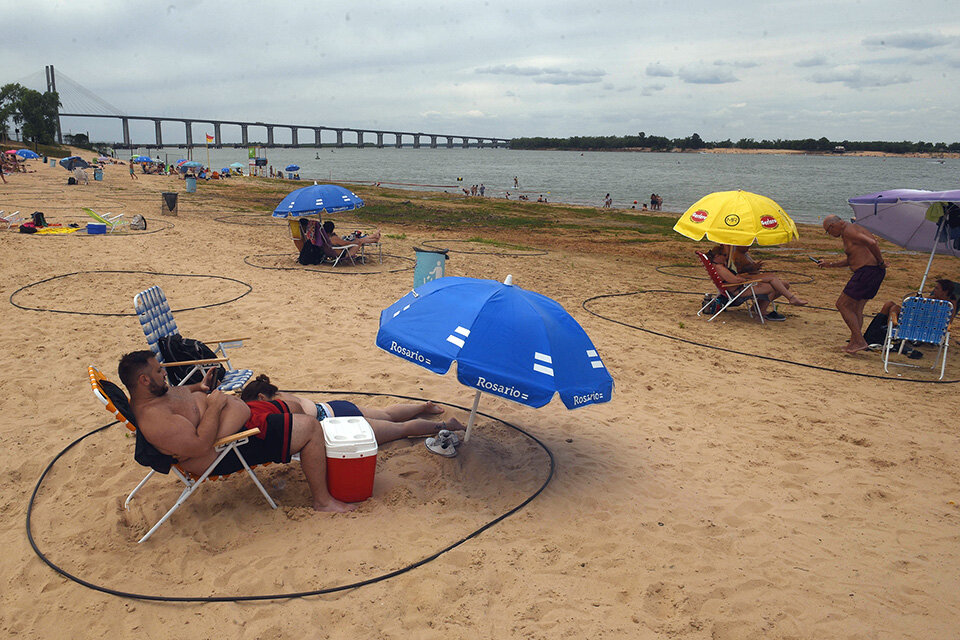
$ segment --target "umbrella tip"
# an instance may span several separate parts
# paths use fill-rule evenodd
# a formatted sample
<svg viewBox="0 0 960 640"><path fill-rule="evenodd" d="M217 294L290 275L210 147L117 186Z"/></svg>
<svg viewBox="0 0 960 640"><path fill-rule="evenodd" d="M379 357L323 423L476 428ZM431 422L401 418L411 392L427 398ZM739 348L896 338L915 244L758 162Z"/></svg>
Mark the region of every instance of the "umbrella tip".
<svg viewBox="0 0 960 640"><path fill-rule="evenodd" d="M513 283L512 275L508 274L505 279L503 283L506 285L512 285Z"/></svg>

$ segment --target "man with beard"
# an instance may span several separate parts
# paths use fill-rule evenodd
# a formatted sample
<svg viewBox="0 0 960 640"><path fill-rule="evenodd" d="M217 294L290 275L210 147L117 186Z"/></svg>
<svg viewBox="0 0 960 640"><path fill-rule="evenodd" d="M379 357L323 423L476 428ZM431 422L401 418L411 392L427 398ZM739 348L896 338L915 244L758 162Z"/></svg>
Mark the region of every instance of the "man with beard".
<svg viewBox="0 0 960 640"><path fill-rule="evenodd" d="M268 462L289 463L293 453L300 453L301 466L312 496L314 510L330 512L352 511L356 506L334 499L327 490L325 472L326 459L323 433L320 423L314 418L301 413L292 413L284 402L258 403L253 408L236 397L211 389L213 372L209 371L202 382L184 387L168 387L165 373L152 351L137 351L123 355L118 367L118 375L130 394L130 403L138 428L147 441L162 453L173 456L184 471L199 475L217 458L214 441L246 429L257 428L261 432L240 448L250 465ZM229 456L217 465L214 473L225 474L238 470L240 463L235 456Z"/></svg>

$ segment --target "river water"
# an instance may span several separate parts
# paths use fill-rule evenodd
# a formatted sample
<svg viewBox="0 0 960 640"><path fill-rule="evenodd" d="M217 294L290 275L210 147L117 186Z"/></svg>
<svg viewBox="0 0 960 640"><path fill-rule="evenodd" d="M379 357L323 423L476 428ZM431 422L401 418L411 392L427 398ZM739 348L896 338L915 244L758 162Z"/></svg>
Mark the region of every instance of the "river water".
<svg viewBox="0 0 960 640"><path fill-rule="evenodd" d="M380 183L386 187L455 192L474 184L485 184L487 197L516 199L520 193L535 201L542 194L548 201L600 207L607 192L613 197L613 207L629 209L636 200L638 210L655 192L663 198L663 211L682 212L702 196L714 191L742 189L773 197L796 222L817 223L825 214L852 215L847 198L893 188L943 190L960 188L960 159L945 159L885 157L860 157L837 155L662 153L535 151L501 149L338 148L263 149L274 170L297 164L302 180ZM210 163L215 170L235 162L247 163L247 149L209 149ZM182 148L146 149L142 152L172 162L184 156ZM203 147L193 150L193 158L206 164L207 152ZM520 189L514 188L514 176L518 179Z"/></svg>

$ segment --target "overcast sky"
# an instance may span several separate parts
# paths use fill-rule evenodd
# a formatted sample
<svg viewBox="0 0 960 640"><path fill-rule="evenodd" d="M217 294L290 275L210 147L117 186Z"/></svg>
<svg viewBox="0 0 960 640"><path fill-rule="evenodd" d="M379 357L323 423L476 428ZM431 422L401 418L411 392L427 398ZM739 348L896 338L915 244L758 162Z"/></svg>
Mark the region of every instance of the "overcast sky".
<svg viewBox="0 0 960 640"><path fill-rule="evenodd" d="M696 1L553 1L257 2L133 2L3 1L6 34L23 33L22 45L4 47L0 83L26 81L42 90L44 65L56 66L65 109L94 103L69 87L69 78L126 114L232 119L498 137L654 134L680 138L698 132L704 140L825 137L830 139L960 141L960 5L956 0ZM64 132L90 130L93 139L120 139L119 125L64 120ZM209 127L194 128L195 141Z"/></svg>

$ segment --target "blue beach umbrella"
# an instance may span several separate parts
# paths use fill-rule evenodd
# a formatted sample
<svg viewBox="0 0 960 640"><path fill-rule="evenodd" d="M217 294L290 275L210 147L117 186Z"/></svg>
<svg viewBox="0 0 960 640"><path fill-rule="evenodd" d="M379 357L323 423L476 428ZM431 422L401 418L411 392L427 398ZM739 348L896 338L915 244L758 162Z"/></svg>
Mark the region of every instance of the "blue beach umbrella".
<svg viewBox="0 0 960 640"><path fill-rule="evenodd" d="M245 166L245 165L239 162L235 162L230 164L230 167L235 168L241 168Z"/></svg>
<svg viewBox="0 0 960 640"><path fill-rule="evenodd" d="M139 155L132 158L131 161L139 163L143 162L152 163L155 161L150 156Z"/></svg>
<svg viewBox="0 0 960 640"><path fill-rule="evenodd" d="M364 206L364 201L351 191L337 185L326 184L320 185L316 184L298 189L285 196L272 213L273 218L296 218L325 213L332 213L360 208Z"/></svg>
<svg viewBox="0 0 960 640"><path fill-rule="evenodd" d="M485 392L535 408L547 405L557 393L568 410L609 401L613 390L613 380L585 331L559 303L544 295L515 286L509 275L505 283L462 277L445 277L425 283L382 311L376 345L382 349L439 374L445 374L453 362L457 361L457 379L462 384L477 390L464 440L469 440L481 393Z"/></svg>
<svg viewBox="0 0 960 640"><path fill-rule="evenodd" d="M69 171L71 171L77 168L89 168L90 164L78 156L69 156L71 157L64 158L59 161L60 165Z"/></svg>
<svg viewBox="0 0 960 640"><path fill-rule="evenodd" d="M16 151L15 155L19 156L25 159L38 159L40 156L32 150L26 149L21 149Z"/></svg>
<svg viewBox="0 0 960 640"><path fill-rule="evenodd" d="M299 171L300 167L299 166L295 164L290 164L292 165L288 165L285 169L285 171L291 172L292 171Z"/></svg>
<svg viewBox="0 0 960 640"><path fill-rule="evenodd" d="M178 165L182 168L200 168L203 166L201 162L195 161L187 161Z"/></svg>
<svg viewBox="0 0 960 640"><path fill-rule="evenodd" d="M229 168L225 167L220 169L221 174L230 174L231 172Z"/></svg>

